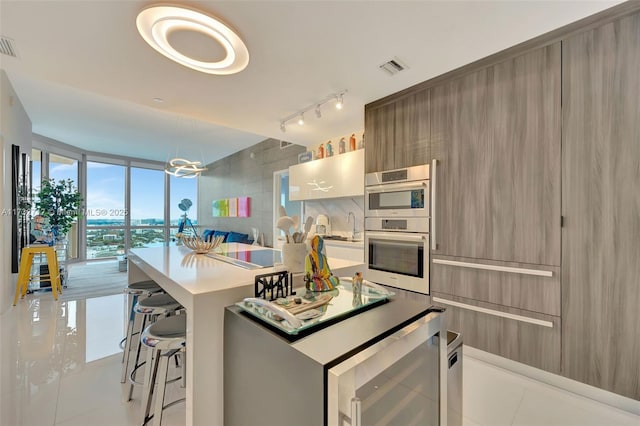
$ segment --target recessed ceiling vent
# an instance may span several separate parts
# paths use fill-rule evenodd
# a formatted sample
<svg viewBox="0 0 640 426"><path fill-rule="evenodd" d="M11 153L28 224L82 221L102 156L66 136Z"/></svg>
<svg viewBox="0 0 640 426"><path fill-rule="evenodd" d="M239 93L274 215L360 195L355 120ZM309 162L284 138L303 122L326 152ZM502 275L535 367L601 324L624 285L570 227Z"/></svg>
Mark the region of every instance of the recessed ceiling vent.
<svg viewBox="0 0 640 426"><path fill-rule="evenodd" d="M293 143L282 140L280 140L280 149L284 149L288 147L293 145Z"/></svg>
<svg viewBox="0 0 640 426"><path fill-rule="evenodd" d="M17 54L14 46L14 42L13 40L9 38L4 36L0 36L0 52L1 54L17 58Z"/></svg>
<svg viewBox="0 0 640 426"><path fill-rule="evenodd" d="M396 57L395 57L390 60L386 62L379 66L379 68L387 73L391 76L395 75L395 74L408 68L405 64Z"/></svg>

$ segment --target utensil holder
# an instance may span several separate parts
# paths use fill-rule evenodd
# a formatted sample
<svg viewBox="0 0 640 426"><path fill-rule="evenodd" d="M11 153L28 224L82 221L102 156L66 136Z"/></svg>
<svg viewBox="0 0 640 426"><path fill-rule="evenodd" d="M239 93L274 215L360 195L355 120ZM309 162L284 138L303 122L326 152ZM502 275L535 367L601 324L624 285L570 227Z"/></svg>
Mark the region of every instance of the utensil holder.
<svg viewBox="0 0 640 426"><path fill-rule="evenodd" d="M305 260L307 253L307 247L306 243L287 243L282 246L282 260L283 264L290 272L295 273L300 272L304 272L305 266Z"/></svg>

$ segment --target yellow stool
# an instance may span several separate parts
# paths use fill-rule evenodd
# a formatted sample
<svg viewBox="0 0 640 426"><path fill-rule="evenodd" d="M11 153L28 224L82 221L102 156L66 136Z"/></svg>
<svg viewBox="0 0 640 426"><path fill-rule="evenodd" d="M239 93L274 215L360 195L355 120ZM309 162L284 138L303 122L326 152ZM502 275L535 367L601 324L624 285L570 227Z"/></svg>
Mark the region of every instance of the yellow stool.
<svg viewBox="0 0 640 426"><path fill-rule="evenodd" d="M16 306L19 296L23 299L28 289L28 285L30 281L41 281L47 278L51 281L51 287L54 300L58 300L58 293L62 294L62 288L60 278L59 266L55 247L49 246L45 246L39 247L31 246L22 248L22 253L21 260L13 305ZM49 267L49 274L35 275L31 275L31 268L33 263L33 259L36 254L41 255L45 253Z"/></svg>

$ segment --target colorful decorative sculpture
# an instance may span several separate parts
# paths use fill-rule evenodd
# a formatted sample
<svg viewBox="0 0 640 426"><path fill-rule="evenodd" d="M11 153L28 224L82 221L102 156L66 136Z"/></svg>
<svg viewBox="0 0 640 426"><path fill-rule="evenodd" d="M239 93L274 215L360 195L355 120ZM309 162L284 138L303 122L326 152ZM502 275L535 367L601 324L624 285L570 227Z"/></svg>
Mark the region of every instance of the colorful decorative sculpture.
<svg viewBox="0 0 640 426"><path fill-rule="evenodd" d="M323 248L324 244L323 239L317 235L312 238L310 243L311 249L305 261L305 274L308 281L307 285L309 290L314 291L328 291L334 289L339 283L339 279L331 273L326 256L323 252Z"/></svg>

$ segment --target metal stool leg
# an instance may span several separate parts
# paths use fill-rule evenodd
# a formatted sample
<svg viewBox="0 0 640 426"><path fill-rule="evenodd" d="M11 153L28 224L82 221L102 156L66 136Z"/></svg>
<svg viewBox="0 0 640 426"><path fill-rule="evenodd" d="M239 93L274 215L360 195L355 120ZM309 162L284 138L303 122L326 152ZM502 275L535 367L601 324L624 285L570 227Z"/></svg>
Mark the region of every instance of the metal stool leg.
<svg viewBox="0 0 640 426"><path fill-rule="evenodd" d="M165 356L159 355L160 361L158 368L159 372L158 379L157 392L155 398L155 405L153 417L153 424L157 426L161 426L162 415L163 413L164 401L168 371L169 357Z"/></svg>
<svg viewBox="0 0 640 426"><path fill-rule="evenodd" d="M121 376L121 383L125 383L126 381L131 349L131 343L134 332L135 314L132 308L130 314L130 318L128 328L123 356L123 364ZM137 295L133 295L133 305L137 300Z"/></svg>
<svg viewBox="0 0 640 426"><path fill-rule="evenodd" d="M161 351L150 348L148 348L147 360L148 368L146 369L144 386L143 390L142 411L142 424L144 425L148 421L150 414L155 387L157 380L158 365L161 355Z"/></svg>
<svg viewBox="0 0 640 426"><path fill-rule="evenodd" d="M140 338L139 338L137 347L135 360L133 364L133 369L131 373L130 388L129 393L129 397L128 401L130 402L133 391L134 384L133 380L135 372L140 366L139 363L141 350L142 346L142 342ZM142 324L140 330L144 330L147 322L148 315L144 315L142 320ZM153 323L153 318L149 320ZM138 335L141 336L141 333Z"/></svg>
<svg viewBox="0 0 640 426"><path fill-rule="evenodd" d="M133 308L137 302L138 298L137 294L127 294L128 303L128 307L129 317L127 327L127 331L125 336L120 343L121 347L124 342L122 362L125 363L125 356L128 347L130 350L130 341L133 334L133 329L135 317L135 313ZM123 377L125 377L127 373L123 373Z"/></svg>

